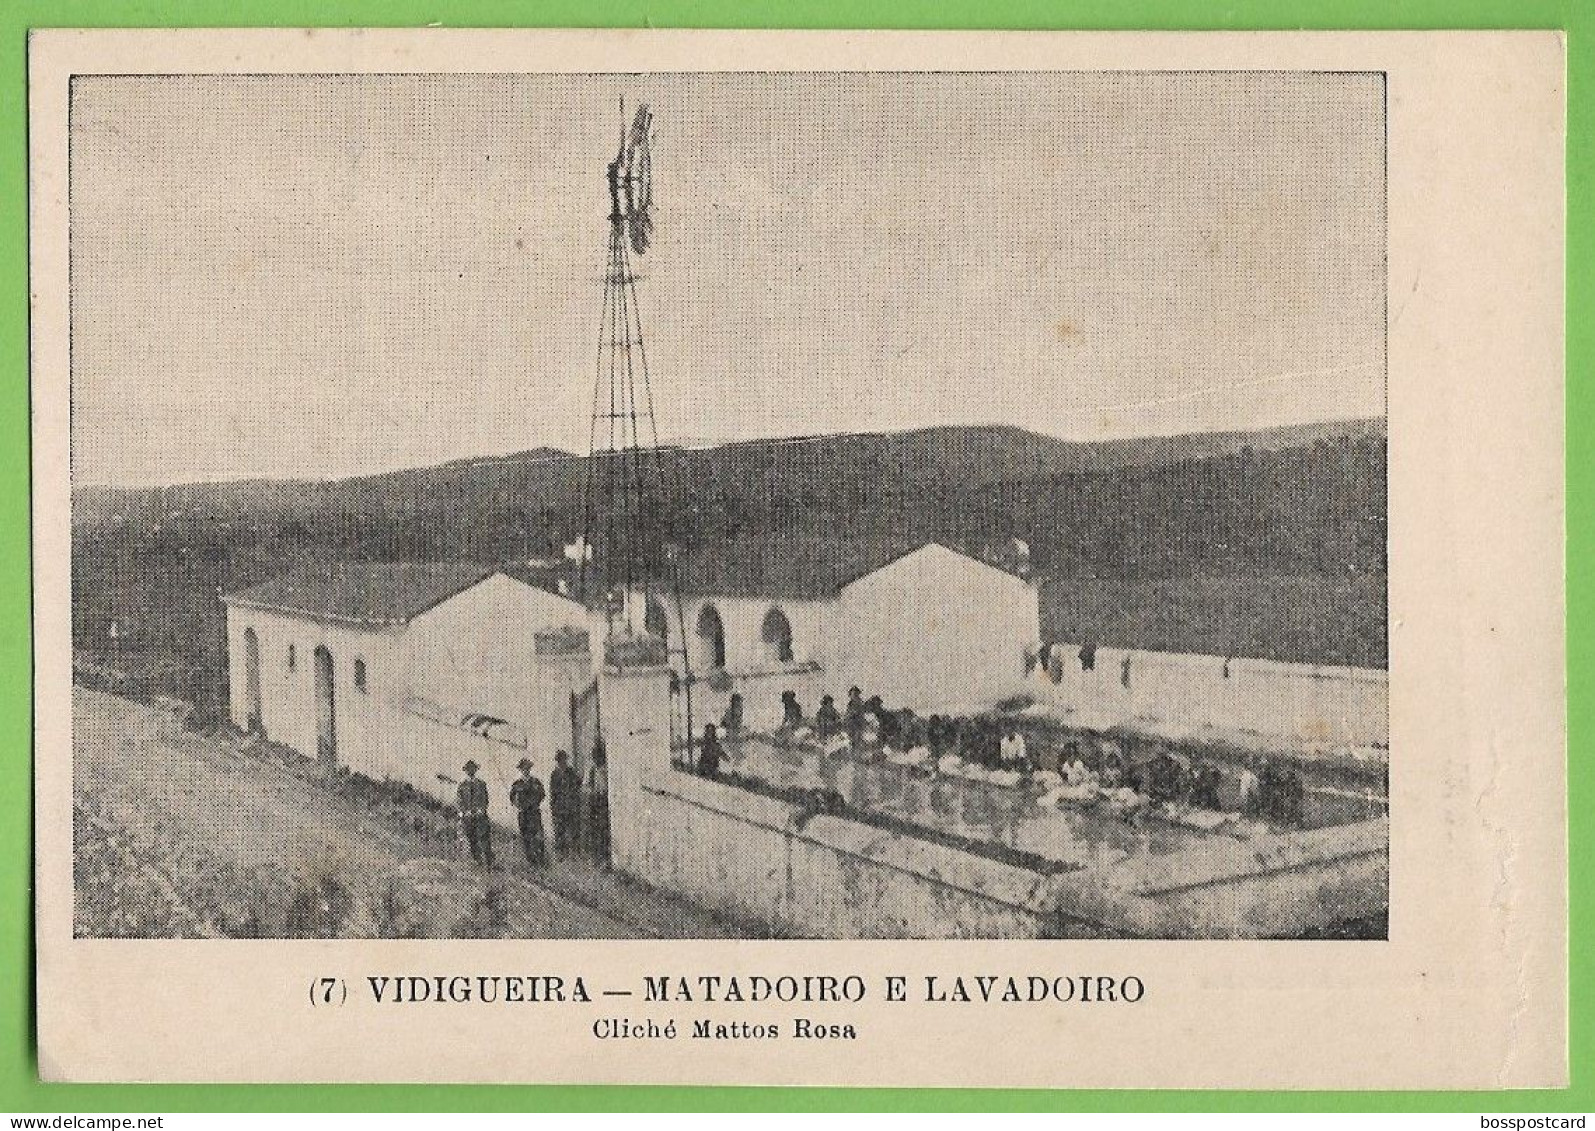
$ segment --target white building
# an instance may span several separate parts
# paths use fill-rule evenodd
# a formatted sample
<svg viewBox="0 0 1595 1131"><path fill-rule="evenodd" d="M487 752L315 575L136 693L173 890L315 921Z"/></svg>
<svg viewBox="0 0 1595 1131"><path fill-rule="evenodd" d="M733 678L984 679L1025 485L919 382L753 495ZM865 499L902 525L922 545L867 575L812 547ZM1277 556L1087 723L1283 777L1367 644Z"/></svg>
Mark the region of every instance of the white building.
<svg viewBox="0 0 1595 1131"><path fill-rule="evenodd" d="M1040 638L1038 588L1015 570L994 565L936 543L782 537L707 548L681 564L681 608L672 597L652 597L644 619L648 630L667 639L679 668L683 637L695 683L695 709L700 721L716 720L732 690L743 693L748 723L763 727L779 720L781 692L795 690L806 713L812 714L822 693L830 693L840 707L852 685L896 708L949 713L980 710L1024 689L1026 650Z"/></svg>
<svg viewBox="0 0 1595 1131"><path fill-rule="evenodd" d="M470 757L482 765L499 819L509 819L504 793L520 758L529 755L546 778L555 749L574 750L572 695L585 692L594 679L588 616L580 603L477 565L384 564L336 565L290 575L226 597L231 711L235 724L310 756L320 757L374 778L406 781L452 803L461 765Z"/></svg>

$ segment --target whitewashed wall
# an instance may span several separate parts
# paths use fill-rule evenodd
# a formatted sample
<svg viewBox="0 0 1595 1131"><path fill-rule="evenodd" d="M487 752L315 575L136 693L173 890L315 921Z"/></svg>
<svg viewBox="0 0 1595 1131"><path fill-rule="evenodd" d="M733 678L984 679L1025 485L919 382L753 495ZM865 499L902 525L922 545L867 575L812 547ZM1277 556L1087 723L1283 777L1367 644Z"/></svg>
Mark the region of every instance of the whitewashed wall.
<svg viewBox="0 0 1595 1131"><path fill-rule="evenodd" d="M498 574L416 618L403 637L400 661L415 694L503 718L524 729L535 748L551 758L554 747L569 747L569 695L592 681L590 659L539 657L534 644L537 633L560 628L586 629L587 614L580 604Z"/></svg>
<svg viewBox="0 0 1595 1131"><path fill-rule="evenodd" d="M694 731L701 735L703 723L720 723L733 692L744 696L744 725L757 730L773 730L781 724L783 717L781 695L789 690L795 693L806 716L812 717L819 704L819 697L826 690L823 671L812 665L795 665L756 672L731 675L729 687L712 686L708 678L698 673L693 693ZM841 708L843 700L838 698L837 705Z"/></svg>
<svg viewBox="0 0 1595 1131"><path fill-rule="evenodd" d="M381 704L396 680L406 680L395 661L401 629L364 629L316 622L271 612L229 605L228 615L230 703L232 719L239 727L247 726L245 629L254 627L260 643L262 725L267 738L315 758L318 738L314 651L325 646L333 658L334 699L338 761L356 768L381 765L387 755ZM366 662L367 691L358 691L354 682L355 659ZM296 664L290 671L287 659L290 643L295 649Z"/></svg>
<svg viewBox="0 0 1595 1131"><path fill-rule="evenodd" d="M747 724L761 728L773 727L781 721L780 693L793 689L810 714L818 704L819 682L813 666L822 660L832 635L833 602L690 596L684 598L690 665L696 679L693 695L694 729L700 732L704 722L718 723L733 691L744 694ZM729 679L729 687L711 688L709 681L716 673L696 632L698 616L706 604L714 606L721 618L726 640L726 665L717 684ZM780 662L771 646L763 641L763 621L773 607L785 614L792 631L792 660ZM668 633L673 665L680 671L681 627L674 598L662 597L668 620ZM643 623L640 611L635 614L638 624Z"/></svg>
<svg viewBox="0 0 1595 1131"><path fill-rule="evenodd" d="M1141 722L1169 732L1214 730L1261 738L1296 749L1339 749L1388 745L1388 673L1384 670L1292 664L1263 660L1097 648L1094 671L1082 671L1076 643L1054 645L1062 651L1061 678L1056 684L1038 670L1025 685L1029 694L1092 727ZM1124 659L1130 662L1128 687L1124 678Z"/></svg>
<svg viewBox="0 0 1595 1131"><path fill-rule="evenodd" d="M506 791L520 757L530 755L544 779L552 768L554 751L571 747L569 695L589 685L594 674L591 654L538 656L535 641L537 632L560 627L585 627L586 612L577 604L498 574L420 616L405 628L361 629L238 606L228 607L230 713L240 728L247 723L244 631L253 626L260 641L262 722L268 738L314 758L318 748L313 649L325 645L334 657L337 762L372 778L405 781L451 803L464 761L471 757L481 764L493 797L494 817L508 821ZM508 721L526 737L524 749L437 722L416 713L416 698L459 713L481 713ZM364 659L368 678L363 693L354 686L354 659ZM296 671L286 670L288 644L296 648Z"/></svg>
<svg viewBox="0 0 1595 1131"><path fill-rule="evenodd" d="M413 620L401 644L401 665L409 675L410 693L465 710L504 719L523 733L528 743L524 750L423 720L403 719L400 745L402 762L390 775L423 786L450 803L467 756L482 764L481 776L489 783L494 818L509 820L502 802L521 756L530 756L544 780L553 767L556 750L572 750L569 695L588 686L593 678L592 654L540 657L535 644L537 633L564 627L591 631L588 615L581 604L501 575L495 575Z"/></svg>
<svg viewBox="0 0 1595 1131"><path fill-rule="evenodd" d="M834 644L826 660L827 683L840 704L849 686L858 685L866 696L877 694L891 707L909 707L919 712L949 713L982 709L1024 688L1024 652L1039 634L1039 597L1036 588L1018 577L937 545L928 545L843 588L836 610Z"/></svg>
<svg viewBox="0 0 1595 1131"><path fill-rule="evenodd" d="M827 608L824 602L737 597L687 597L685 626L692 648L691 659L694 672L709 671L708 657L696 632L698 619L703 608L711 605L717 610L725 630L726 648L726 670L733 672L760 672L783 666L763 637L764 620L771 609L780 609L791 627L794 663L815 658L824 641ZM673 618L670 631L674 634L679 627Z"/></svg>
<svg viewBox="0 0 1595 1131"><path fill-rule="evenodd" d="M718 721L730 692L710 690L703 681L712 672L695 627L703 606L715 606L726 633L726 669L734 689L744 694L749 725L762 728L780 722L780 692L793 689L808 715L816 709L821 694L832 694L840 708L853 684L896 707L945 712L983 709L1024 689L1024 656L1039 634L1039 596L1035 587L1010 574L937 545L928 545L845 587L836 599L820 601L773 600L766 598L690 597L684 599L691 668L699 680L693 697L696 721ZM793 660L779 663L761 637L764 618L772 607L781 609L792 628ZM674 603L666 599L671 647L679 670L680 628Z"/></svg>

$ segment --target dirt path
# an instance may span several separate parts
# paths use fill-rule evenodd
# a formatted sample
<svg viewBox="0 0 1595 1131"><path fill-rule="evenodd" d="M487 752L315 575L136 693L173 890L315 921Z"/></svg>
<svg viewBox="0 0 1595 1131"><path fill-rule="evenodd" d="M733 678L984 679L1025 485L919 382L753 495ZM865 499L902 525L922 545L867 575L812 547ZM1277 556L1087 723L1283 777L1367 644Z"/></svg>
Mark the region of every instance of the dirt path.
<svg viewBox="0 0 1595 1131"><path fill-rule="evenodd" d="M296 764L223 737L189 733L155 708L80 688L74 694L74 820L77 932L81 935L167 936L244 935L336 935L358 937L475 935L534 938L733 937L731 926L667 894L648 890L586 861L561 862L534 874L521 862L511 837L499 834L500 871L485 873L473 865L435 814L397 804L377 810L341 794L335 782L319 780L314 764Z"/></svg>

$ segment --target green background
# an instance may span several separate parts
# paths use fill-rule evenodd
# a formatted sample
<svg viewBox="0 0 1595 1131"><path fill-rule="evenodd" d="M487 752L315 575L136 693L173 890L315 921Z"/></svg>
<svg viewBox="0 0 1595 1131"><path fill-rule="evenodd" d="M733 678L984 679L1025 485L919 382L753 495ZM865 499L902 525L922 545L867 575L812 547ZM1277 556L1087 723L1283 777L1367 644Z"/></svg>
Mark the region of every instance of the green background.
<svg viewBox="0 0 1595 1131"><path fill-rule="evenodd" d="M825 0L663 0L650 4L573 0L516 3L499 0L199 0L147 3L88 0L0 0L0 534L0 869L0 966L12 976L0 979L0 1110L17 1113L245 1110L964 1110L1199 1111L1206 1110L1589 1111L1595 1108L1595 820L1595 777L1589 757L1595 713L1590 694L1595 658L1588 597L1595 574L1595 530L1590 522L1595 461L1579 438L1595 429L1595 390L1587 376L1595 350L1595 321L1577 316L1595 310L1595 274L1590 253L1595 234L1595 1L1493 0L1414 2L1339 0L1299 3L1144 0L1140 3L1046 3L1033 0L879 0L870 4ZM27 332L26 34L30 27L245 26L424 26L475 26L1111 29L1563 28L1569 35L1568 258L1568 626L1572 1089L1504 1093L900 1090L655 1087L325 1085L321 1086L44 1085L37 1080L33 1030L31 736Z"/></svg>

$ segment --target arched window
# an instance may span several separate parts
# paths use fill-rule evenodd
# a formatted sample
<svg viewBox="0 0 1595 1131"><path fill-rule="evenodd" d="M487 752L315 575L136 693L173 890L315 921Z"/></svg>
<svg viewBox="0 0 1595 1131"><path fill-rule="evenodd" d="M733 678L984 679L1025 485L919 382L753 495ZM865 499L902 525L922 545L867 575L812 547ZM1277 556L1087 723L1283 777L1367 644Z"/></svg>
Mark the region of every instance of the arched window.
<svg viewBox="0 0 1595 1131"><path fill-rule="evenodd" d="M702 608L697 619L696 629L702 649L702 661L709 669L724 669L726 661L725 633L722 620L716 608L710 604L706 604Z"/></svg>
<svg viewBox="0 0 1595 1131"><path fill-rule="evenodd" d="M667 612L662 602L656 597L649 595L646 600L644 626L646 632L669 644L669 630Z"/></svg>
<svg viewBox="0 0 1595 1131"><path fill-rule="evenodd" d="M287 669L291 672L296 670L297 662L296 646L292 643L287 646Z"/></svg>
<svg viewBox="0 0 1595 1131"><path fill-rule="evenodd" d="M792 630L789 620L779 608L772 607L765 616L762 628L762 638L772 659L779 662L789 662L793 660Z"/></svg>
<svg viewBox="0 0 1595 1131"><path fill-rule="evenodd" d="M356 689L363 693L367 692L367 668L363 658L356 658L353 663L353 678Z"/></svg>

